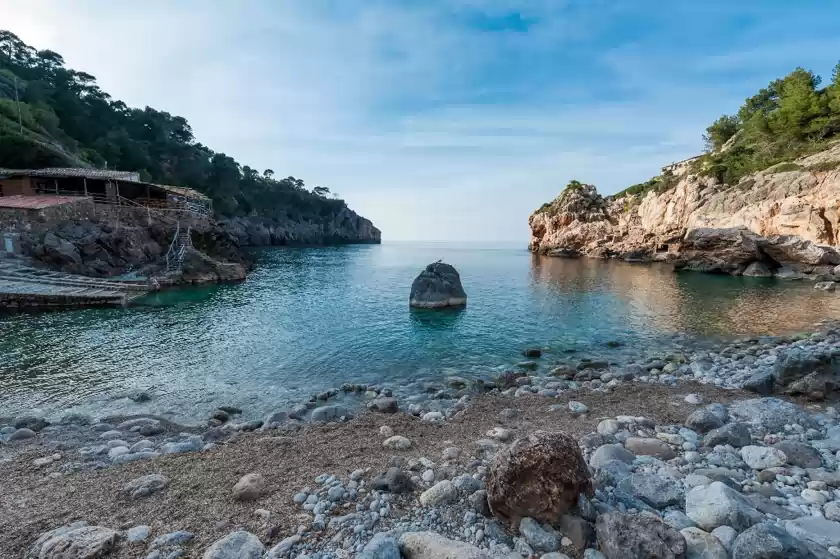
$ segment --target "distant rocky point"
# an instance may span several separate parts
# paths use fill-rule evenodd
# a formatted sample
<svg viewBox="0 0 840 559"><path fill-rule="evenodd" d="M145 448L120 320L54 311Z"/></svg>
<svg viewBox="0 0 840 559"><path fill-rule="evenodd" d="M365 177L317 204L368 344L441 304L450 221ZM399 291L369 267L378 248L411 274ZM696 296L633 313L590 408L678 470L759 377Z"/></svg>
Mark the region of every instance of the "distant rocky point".
<svg viewBox="0 0 840 559"><path fill-rule="evenodd" d="M466 305L467 295L462 286L459 274L453 266L439 261L427 266L413 282L410 295L410 306L417 308L433 308L462 307Z"/></svg>
<svg viewBox="0 0 840 559"><path fill-rule="evenodd" d="M674 164L663 169L663 185L646 191L603 197L594 186L573 182L554 200L534 212L529 219L532 235L529 248L534 252L563 257L585 256L633 261L660 261L673 263L680 269L739 275L812 279L819 281L834 279L835 269L840 263L840 253L836 248L840 231L840 165L840 147L839 143L821 152L746 176L737 185L724 185L712 177L695 172L691 164Z"/></svg>

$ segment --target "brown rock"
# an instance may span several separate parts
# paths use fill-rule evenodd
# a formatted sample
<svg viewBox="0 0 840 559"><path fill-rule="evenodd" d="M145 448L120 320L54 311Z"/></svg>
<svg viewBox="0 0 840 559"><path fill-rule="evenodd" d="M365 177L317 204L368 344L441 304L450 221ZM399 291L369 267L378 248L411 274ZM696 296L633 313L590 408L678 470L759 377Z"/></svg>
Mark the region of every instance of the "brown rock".
<svg viewBox="0 0 840 559"><path fill-rule="evenodd" d="M512 526L518 526L521 519L526 516L551 524L558 522L566 511L574 506L580 493L592 495L592 486L587 467L575 438L560 432L537 431L527 437L516 440L507 448L499 452L490 466L485 486L490 510L496 517Z"/></svg>
<svg viewBox="0 0 840 559"><path fill-rule="evenodd" d="M261 496L264 486L264 478L260 474L252 473L244 476L237 482L233 489L233 499L240 501L251 501L256 500Z"/></svg>
<svg viewBox="0 0 840 559"><path fill-rule="evenodd" d="M629 451L638 456L653 456L664 460L668 460L674 458L676 454L666 443L658 439L652 438L644 438L630 437L625 442L625 446Z"/></svg>

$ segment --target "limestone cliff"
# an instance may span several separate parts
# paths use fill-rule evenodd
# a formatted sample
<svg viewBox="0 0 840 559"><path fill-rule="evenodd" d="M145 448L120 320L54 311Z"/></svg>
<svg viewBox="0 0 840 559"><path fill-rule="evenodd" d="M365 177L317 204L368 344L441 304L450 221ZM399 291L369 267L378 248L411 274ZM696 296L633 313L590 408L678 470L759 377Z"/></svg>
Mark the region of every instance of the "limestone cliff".
<svg viewBox="0 0 840 559"><path fill-rule="evenodd" d="M207 283L244 280L246 270L250 263L231 237L214 222L196 217L181 216L180 220L131 208L97 208L96 214L82 219L69 219L45 222L31 220L11 225L10 229L20 234L22 256L31 260L33 264L70 273L96 277L111 277L129 273L144 277L166 277L166 253L178 228L182 236L189 230L193 247L187 251L182 267L182 274L169 278L176 283Z"/></svg>
<svg viewBox="0 0 840 559"><path fill-rule="evenodd" d="M840 146L840 142L825 151L748 176L733 186L720 185L713 178L692 174L690 165L672 166L668 189L618 197L603 197L590 185L573 185L529 217L532 232L530 250L552 255L672 261L681 266L714 272L767 274L792 275L829 273L831 268L840 263L840 254L833 248L840 243Z"/></svg>

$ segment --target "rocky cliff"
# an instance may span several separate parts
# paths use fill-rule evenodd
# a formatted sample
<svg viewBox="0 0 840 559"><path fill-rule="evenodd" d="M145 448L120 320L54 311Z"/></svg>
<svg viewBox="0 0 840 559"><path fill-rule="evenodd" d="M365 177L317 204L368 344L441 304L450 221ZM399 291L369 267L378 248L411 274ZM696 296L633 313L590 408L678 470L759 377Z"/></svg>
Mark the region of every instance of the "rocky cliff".
<svg viewBox="0 0 840 559"><path fill-rule="evenodd" d="M69 273L98 277L111 277L129 273L145 277L165 277L166 255L176 231L177 221L171 218L123 208L119 212L100 209L96 215L85 218L46 222L30 221L19 223L14 228L20 234L21 252L35 264ZM187 253L183 263L183 274L170 278L176 283L201 283L243 280L250 263L238 248L234 239L215 223L203 219L181 216L180 235L185 235L188 227L193 246Z"/></svg>
<svg viewBox="0 0 840 559"><path fill-rule="evenodd" d="M673 262L680 267L733 274L797 276L830 274L840 262L840 255L834 247L840 243L840 146L839 142L825 151L753 174L730 186L719 184L712 178L693 173L689 165L673 167L666 188L618 197L601 197L592 185L572 184L555 199L532 214L529 219L532 234L531 251L560 256L586 256L644 261L657 260Z"/></svg>
<svg viewBox="0 0 840 559"><path fill-rule="evenodd" d="M352 244L377 244L381 242L381 232L367 219L360 216L348 208L344 207L336 213L328 216L319 221L307 220L295 220L287 218L269 218L254 216L233 218L222 221L221 225L238 246L253 246L317 245Z"/></svg>

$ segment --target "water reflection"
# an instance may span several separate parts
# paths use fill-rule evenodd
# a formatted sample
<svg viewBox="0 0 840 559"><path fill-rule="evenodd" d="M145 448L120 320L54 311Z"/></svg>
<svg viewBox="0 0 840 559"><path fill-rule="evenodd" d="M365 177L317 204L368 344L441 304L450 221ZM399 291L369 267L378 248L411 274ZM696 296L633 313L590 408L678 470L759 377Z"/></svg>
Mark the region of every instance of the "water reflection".
<svg viewBox="0 0 840 559"><path fill-rule="evenodd" d="M808 329L821 320L840 318L840 298L815 290L810 282L795 282L766 278L736 277L685 272L676 274L666 264L637 264L589 259L565 259L534 256L532 260L532 278L537 284L544 283L553 295L566 296L584 292L588 297L598 293L607 293L626 301L632 308L633 314L663 331L684 332L707 336L755 335L759 334L780 335Z"/></svg>
<svg viewBox="0 0 840 559"><path fill-rule="evenodd" d="M465 307L459 308L428 309L412 308L409 309L409 315L413 327L422 330L428 328L450 330L456 328L460 320L467 311Z"/></svg>

